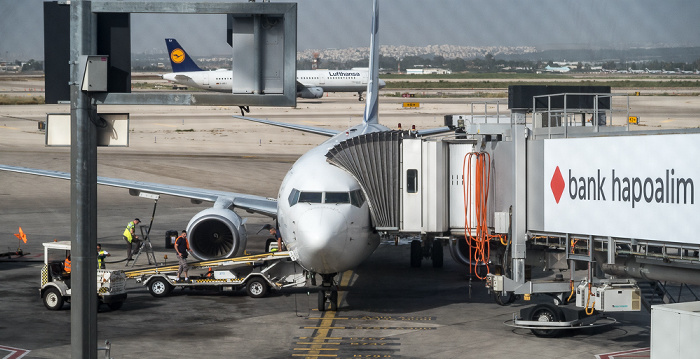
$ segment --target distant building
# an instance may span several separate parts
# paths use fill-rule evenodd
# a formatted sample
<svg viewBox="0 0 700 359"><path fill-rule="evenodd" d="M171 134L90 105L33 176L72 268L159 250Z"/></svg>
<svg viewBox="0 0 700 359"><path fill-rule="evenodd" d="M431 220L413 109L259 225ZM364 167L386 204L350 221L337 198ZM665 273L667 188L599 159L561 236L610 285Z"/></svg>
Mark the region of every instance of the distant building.
<svg viewBox="0 0 700 359"><path fill-rule="evenodd" d="M415 68L411 69L407 69L406 72L407 74L412 75L437 74L452 74L451 70L447 69L435 68Z"/></svg>

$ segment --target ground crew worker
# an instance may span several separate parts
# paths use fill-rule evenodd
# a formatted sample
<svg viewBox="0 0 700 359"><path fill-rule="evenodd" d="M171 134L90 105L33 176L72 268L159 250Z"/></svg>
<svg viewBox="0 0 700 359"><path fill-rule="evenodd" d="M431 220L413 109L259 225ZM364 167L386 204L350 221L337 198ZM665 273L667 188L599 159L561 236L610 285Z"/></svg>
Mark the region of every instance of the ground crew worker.
<svg viewBox="0 0 700 359"><path fill-rule="evenodd" d="M139 248L140 241L135 234L135 226L141 222L137 217L133 221L129 222L123 234L123 238L127 243L127 262L133 260L132 255L132 247L134 241L136 244L136 248Z"/></svg>
<svg viewBox="0 0 700 359"><path fill-rule="evenodd" d="M105 269L105 260L106 256L111 256L108 252L101 249L101 244L98 243L97 246L98 269Z"/></svg>
<svg viewBox="0 0 700 359"><path fill-rule="evenodd" d="M71 257L70 253L68 253L65 260L64 261L64 271L66 274L70 274L71 272Z"/></svg>
<svg viewBox="0 0 700 359"><path fill-rule="evenodd" d="M274 227L270 227L269 230L270 234L277 240L277 251L281 251L283 250L282 245L282 240L281 236L278 231Z"/></svg>
<svg viewBox="0 0 700 359"><path fill-rule="evenodd" d="M177 275L177 281L182 282L181 275L184 271L185 276L184 281L187 282L189 281L188 272L188 266L187 261L189 246L187 238L187 234L185 230L183 230L180 236L176 239L174 247L177 253L178 261L179 265Z"/></svg>

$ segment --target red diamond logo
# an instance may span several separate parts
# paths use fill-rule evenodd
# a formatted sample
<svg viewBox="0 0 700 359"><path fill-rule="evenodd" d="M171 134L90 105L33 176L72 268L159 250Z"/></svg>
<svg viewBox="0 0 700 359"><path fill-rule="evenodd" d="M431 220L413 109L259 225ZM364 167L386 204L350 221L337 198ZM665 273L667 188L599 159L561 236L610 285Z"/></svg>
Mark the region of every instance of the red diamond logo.
<svg viewBox="0 0 700 359"><path fill-rule="evenodd" d="M561 174L559 167L557 166L554 173L552 178L550 184L551 189L557 204L559 203L560 199L565 187L565 182Z"/></svg>

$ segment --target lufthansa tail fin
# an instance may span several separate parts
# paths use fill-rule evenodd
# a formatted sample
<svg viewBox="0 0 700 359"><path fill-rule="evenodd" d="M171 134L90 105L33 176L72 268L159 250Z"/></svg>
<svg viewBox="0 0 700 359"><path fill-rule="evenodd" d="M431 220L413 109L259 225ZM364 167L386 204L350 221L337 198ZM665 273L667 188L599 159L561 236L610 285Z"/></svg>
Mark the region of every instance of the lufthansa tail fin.
<svg viewBox="0 0 700 359"><path fill-rule="evenodd" d="M166 38L165 40L173 72L180 72L203 71L192 59L185 51L182 46L178 43L176 39L172 38Z"/></svg>

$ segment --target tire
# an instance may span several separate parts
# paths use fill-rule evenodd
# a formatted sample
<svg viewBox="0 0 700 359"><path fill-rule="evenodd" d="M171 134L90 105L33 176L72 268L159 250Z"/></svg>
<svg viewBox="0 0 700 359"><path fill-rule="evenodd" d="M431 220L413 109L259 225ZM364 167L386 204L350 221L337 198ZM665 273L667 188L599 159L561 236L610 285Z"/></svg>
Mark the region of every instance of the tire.
<svg viewBox="0 0 700 359"><path fill-rule="evenodd" d="M276 247L276 239L272 238L268 238L266 241L265 248L265 253L270 253L272 248L271 247L272 244L274 243Z"/></svg>
<svg viewBox="0 0 700 359"><path fill-rule="evenodd" d="M173 287L165 278L159 277L151 280L148 284L148 289L152 296L157 297L164 297L170 294L173 288Z"/></svg>
<svg viewBox="0 0 700 359"><path fill-rule="evenodd" d="M560 322L563 317L561 310L552 304L538 304L531 312L529 320L541 322ZM551 329L531 329L531 332L538 337L550 338L559 336L562 332L561 330Z"/></svg>
<svg viewBox="0 0 700 359"><path fill-rule="evenodd" d="M252 278L247 282L246 288L248 295L252 298L261 298L266 296L268 292L268 285L264 279L258 278Z"/></svg>
<svg viewBox="0 0 700 359"><path fill-rule="evenodd" d="M338 307L338 291L336 290L331 290L330 293L329 297L330 305L330 310L333 311L337 311Z"/></svg>
<svg viewBox="0 0 700 359"><path fill-rule="evenodd" d="M422 254L421 241L419 240L414 240L410 242L412 243L411 244L410 263L412 268L419 268L421 265L422 258Z"/></svg>
<svg viewBox="0 0 700 359"><path fill-rule="evenodd" d="M107 305L110 309L111 310L119 310L122 306L124 302L123 301L120 301L116 302L108 303Z"/></svg>
<svg viewBox="0 0 700 359"><path fill-rule="evenodd" d="M54 287L49 287L45 292L43 297L43 301L46 308L50 310L61 310L63 306L64 300L59 289Z"/></svg>
<svg viewBox="0 0 700 359"><path fill-rule="evenodd" d="M444 263L443 256L443 249L442 242L439 240L433 240L432 247L431 258L432 256L432 264L434 268L442 268Z"/></svg>
<svg viewBox="0 0 700 359"><path fill-rule="evenodd" d="M492 292L492 296L495 302L496 303L501 306L507 306L511 304L516 300L516 296L513 292L509 292L507 296L503 296L498 293L494 292Z"/></svg>
<svg viewBox="0 0 700 359"><path fill-rule="evenodd" d="M323 312L326 310L325 299L326 301L325 294L325 290L320 290L318 293L318 310L319 312Z"/></svg>

